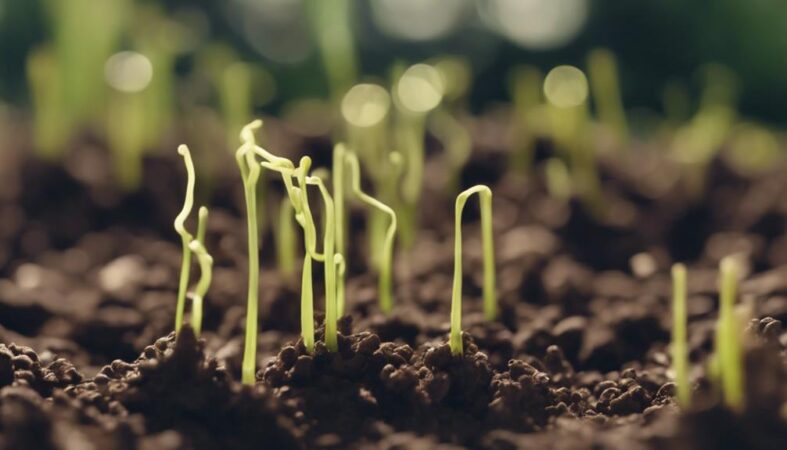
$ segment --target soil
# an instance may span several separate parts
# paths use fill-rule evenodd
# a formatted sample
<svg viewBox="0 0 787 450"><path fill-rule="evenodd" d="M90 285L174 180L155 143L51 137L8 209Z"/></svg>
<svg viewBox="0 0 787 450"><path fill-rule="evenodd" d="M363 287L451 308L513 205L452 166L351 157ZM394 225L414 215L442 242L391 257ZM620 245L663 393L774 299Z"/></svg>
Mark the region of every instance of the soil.
<svg viewBox="0 0 787 450"><path fill-rule="evenodd" d="M464 354L453 357L447 344L453 257L453 201L437 178L425 180L418 238L412 250L397 252L395 311L387 317L377 309L376 281L363 262L366 246L363 211L352 211L348 314L340 322L339 352L327 352L321 341L310 355L299 338L299 285L277 273L271 227L263 232L258 375L254 387L239 385L245 311L246 249L241 187L230 156L218 162L210 184L208 247L215 259L213 283L206 299L202 338L198 340L187 327L176 339L172 332L181 249L171 224L179 208L185 177L176 152L145 157L144 183L137 193L124 193L113 188L108 154L94 136L78 138L62 165L30 159L29 143L17 136L10 151L0 152L0 349L0 449L145 449L348 448L363 449L440 448L527 449L787 449L787 306L787 159L753 174L736 167L721 154L709 164L703 190L694 192L678 165L665 152L642 145L599 159L606 215L592 215L578 198L563 202L548 195L540 163L552 153L548 142L539 143L535 170L527 177L509 173L503 121L484 116L470 124L475 142L473 155L460 177L463 187L482 182L493 187L500 320L487 323L481 313L481 253L478 209L472 201L465 212ZM723 408L707 367L713 352L719 259L735 253L745 269L739 293L751 320L746 332L746 404L739 412ZM683 412L675 405L669 350L671 319L669 266L679 260L689 265L689 343L695 389L693 407ZM327 137L303 136L271 119L270 148L329 150ZM426 170L440 170L442 152L432 148ZM275 182L263 198L274 199L281 193ZM322 282L317 282L316 300L320 310ZM322 315L315 318L320 341ZM317 163L330 160L315 153Z"/></svg>

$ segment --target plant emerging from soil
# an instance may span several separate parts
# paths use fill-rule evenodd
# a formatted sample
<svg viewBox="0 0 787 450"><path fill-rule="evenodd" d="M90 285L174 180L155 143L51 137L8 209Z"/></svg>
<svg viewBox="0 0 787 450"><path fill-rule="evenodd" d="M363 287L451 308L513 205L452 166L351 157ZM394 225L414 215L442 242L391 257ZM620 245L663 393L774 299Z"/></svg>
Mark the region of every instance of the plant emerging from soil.
<svg viewBox="0 0 787 450"><path fill-rule="evenodd" d="M243 183L247 218L248 250L248 273L247 306L244 352L242 367L242 383L249 385L253 384L255 380L256 349L257 343L258 297L259 281L259 256L256 191L260 175L261 167L257 162L251 149L254 143L254 130L261 125L261 121L256 121L241 130L241 138L244 143L236 152L236 161L239 167Z"/></svg>
<svg viewBox="0 0 787 450"><path fill-rule="evenodd" d="M737 292L738 265L733 257L726 257L720 262L719 299L719 316L716 331L716 360L723 398L726 405L733 409L738 410L743 406L744 398L743 384L744 380L742 353L742 345L740 337L741 328L738 324L734 309Z"/></svg>
<svg viewBox="0 0 787 450"><path fill-rule="evenodd" d="M190 244L194 237L186 230L184 223L193 208L194 198L195 174L194 166L189 149L185 144L178 147L178 152L183 158L187 173L187 184L185 197L183 207L181 211L176 217L174 221L174 228L181 237L182 247L182 264L180 274L176 308L175 325L176 332L180 331L182 324L185 306L185 300L189 282L189 275L192 256Z"/></svg>
<svg viewBox="0 0 787 450"><path fill-rule="evenodd" d="M492 191L487 185L476 185L462 192L457 196L455 204L455 232L454 255L454 272L451 309L451 326L449 343L453 355L460 355L464 352L461 334L462 300L462 212L469 197L474 194L478 194L480 202L482 243L483 248L484 284L483 282L484 313L487 320L494 320L497 315L495 284L494 250L492 226Z"/></svg>
<svg viewBox="0 0 787 450"><path fill-rule="evenodd" d="M189 248L197 257L200 269L200 277L192 297L191 326L198 338L201 332L203 312L203 300L210 286L212 278L212 273L213 259L207 251L205 247L205 238L208 213L208 209L204 206L199 209L198 218L197 238L191 241Z"/></svg>
<svg viewBox="0 0 787 450"><path fill-rule="evenodd" d="M390 217L390 223L387 229L383 245L383 252L380 264L380 269L378 287L378 291L380 306L381 310L386 314L391 312L393 305L392 280L393 250L397 226L397 217L395 212L392 208L362 191L361 187L359 161L357 156L353 153L345 153L344 156L350 168L352 189L353 193L363 202L372 207L386 214Z"/></svg>
<svg viewBox="0 0 787 450"><path fill-rule="evenodd" d="M672 268L672 284L673 288L672 301L673 310L672 361L677 392L677 402L683 408L690 407L691 393L688 370L689 368L687 338L687 271L684 264L675 264Z"/></svg>

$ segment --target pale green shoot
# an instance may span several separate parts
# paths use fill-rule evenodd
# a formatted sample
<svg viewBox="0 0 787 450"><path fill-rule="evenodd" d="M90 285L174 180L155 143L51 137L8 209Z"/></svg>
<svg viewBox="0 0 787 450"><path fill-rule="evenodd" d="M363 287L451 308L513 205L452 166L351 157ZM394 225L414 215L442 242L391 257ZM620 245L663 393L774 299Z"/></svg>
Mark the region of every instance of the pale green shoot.
<svg viewBox="0 0 787 450"><path fill-rule="evenodd" d="M192 297L191 326L198 338L201 332L203 313L203 300L210 286L212 278L212 273L213 259L207 251L205 247L205 240L206 226L208 215L208 209L204 207L200 207L198 215L199 219L198 224L197 238L188 245L197 257L199 263L201 275Z"/></svg>
<svg viewBox="0 0 787 450"><path fill-rule="evenodd" d="M195 172L193 163L189 149L185 144L178 147L178 153L183 157L187 173L187 182L186 193L182 210L176 217L174 221L174 228L181 237L183 255L179 281L179 287L177 299L175 322L175 332L179 332L182 325L185 305L185 300L189 282L189 275L191 263L191 250L189 245L193 238L191 234L185 229L184 223L193 208L193 203L195 180Z"/></svg>
<svg viewBox="0 0 787 450"><path fill-rule="evenodd" d="M716 332L716 346L718 366L721 382L722 392L725 404L732 409L738 410L743 407L744 397L744 378L741 342L739 336L740 331L735 314L734 309L737 293L738 265L733 257L725 257L720 264L720 290L719 315Z"/></svg>
<svg viewBox="0 0 787 450"><path fill-rule="evenodd" d="M346 153L346 160L350 167L352 188L353 193L362 201L368 205L381 211L390 217L390 223L386 232L383 247L383 254L381 259L378 290L381 310L387 314L391 312L393 306L392 279L393 253L393 246L395 238L397 225L397 219L395 211L392 208L367 194L361 190L359 161L355 153Z"/></svg>
<svg viewBox="0 0 787 450"><path fill-rule="evenodd" d="M480 200L483 255L484 279L483 293L484 301L484 310L487 320L494 320L497 315L493 238L492 225L492 191L486 185L477 185L460 193L457 197L455 207L454 273L451 309L451 327L449 344L454 355L461 355L463 351L463 344L461 334L462 302L462 238L461 231L463 210L468 198L473 194L478 194Z"/></svg>
<svg viewBox="0 0 787 450"><path fill-rule="evenodd" d="M672 357L672 361L677 392L677 400L682 409L689 408L691 399L691 388L689 382L689 368L687 338L687 271L684 264L676 264L671 267L673 289L672 302L673 310Z"/></svg>

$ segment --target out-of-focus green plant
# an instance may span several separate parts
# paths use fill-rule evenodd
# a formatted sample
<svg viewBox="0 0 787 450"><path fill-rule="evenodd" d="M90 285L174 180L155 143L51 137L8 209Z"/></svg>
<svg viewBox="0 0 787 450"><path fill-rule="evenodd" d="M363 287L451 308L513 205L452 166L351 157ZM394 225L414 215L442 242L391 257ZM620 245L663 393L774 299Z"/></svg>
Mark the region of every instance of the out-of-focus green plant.
<svg viewBox="0 0 787 450"><path fill-rule="evenodd" d="M689 377L689 366L687 336L687 272L684 264L674 264L671 271L673 288L672 301L672 308L673 322L672 331L672 362L677 392L677 402L683 408L689 408L691 400L691 389Z"/></svg>
<svg viewBox="0 0 787 450"><path fill-rule="evenodd" d="M294 211L289 199L285 197L281 200L278 212L278 219L274 231L276 235L275 243L276 247L277 265L280 273L286 280L290 281L294 279L296 270L295 263L297 247L297 242L295 234L295 224L293 220Z"/></svg>
<svg viewBox="0 0 787 450"><path fill-rule="evenodd" d="M494 249L492 223L492 192L487 186L477 185L464 191L457 196L455 207L454 270L451 309L451 327L449 343L453 355L461 355L463 351L463 344L461 335L462 301L462 213L467 200L472 195L478 193L481 206L481 228L483 252L484 280L483 291L485 316L487 320L494 320L497 314L496 289L494 259Z"/></svg>
<svg viewBox="0 0 787 450"><path fill-rule="evenodd" d="M574 190L580 197L590 213L600 217L604 212L604 202L596 166L596 155L589 138L588 110L587 106L588 88L587 79L582 71L575 67L562 65L553 68L546 77L544 83L544 93L549 103L550 123L555 145L568 162Z"/></svg>
<svg viewBox="0 0 787 450"><path fill-rule="evenodd" d="M731 409L739 410L743 407L744 399L744 367L742 341L741 337L742 329L739 325L735 315L734 306L736 300L739 268L735 258L728 256L721 260L719 287L720 294L719 305L719 315L716 330L716 361L721 384L721 390L725 404Z"/></svg>
<svg viewBox="0 0 787 450"><path fill-rule="evenodd" d="M368 205L382 212L390 217L390 223L386 232L383 244L383 254L380 265L378 291L380 306L381 310L386 314L391 312L393 305L392 278L393 254L393 246L396 233L397 223L396 213L392 208L367 194L362 191L360 179L360 169L357 156L353 153L347 153L345 157L350 169L352 184L352 191L359 199Z"/></svg>
<svg viewBox="0 0 787 450"><path fill-rule="evenodd" d="M397 148L402 149L404 162L402 193L402 207L399 212L400 222L400 240L406 249L413 244L416 232L418 207L422 190L425 158L425 127L427 115L437 107L442 100L444 92L444 82L442 76L433 66L425 64L416 64L409 67L395 80L393 98L397 113L394 131Z"/></svg>
<svg viewBox="0 0 787 450"><path fill-rule="evenodd" d="M589 53L587 61L589 77L594 103L600 122L615 134L620 146L626 146L628 142L628 128L621 93L618 71L618 65L615 56L610 50L602 48L596 48Z"/></svg>
<svg viewBox="0 0 787 450"><path fill-rule="evenodd" d="M315 42L320 50L320 54L327 77L332 99L337 103L358 77L358 63L352 30L353 2L349 0L335 0L331 1L315 0L307 0L306 5L314 34Z"/></svg>
<svg viewBox="0 0 787 450"><path fill-rule="evenodd" d="M70 135L70 123L65 105L62 82L59 71L58 62L50 47L44 46L32 51L27 57L27 77L32 97L32 103L34 115L33 124L35 147L41 157L50 160L57 159L61 154Z"/></svg>
<svg viewBox="0 0 787 450"><path fill-rule="evenodd" d="M572 187L571 178L568 170L562 160L556 157L553 157L545 162L545 180L548 193L553 197L565 201L570 199L573 191Z"/></svg>
<svg viewBox="0 0 787 450"><path fill-rule="evenodd" d="M521 173L528 173L531 169L533 162L536 140L540 129L544 125L539 123L540 119L538 112L540 107L543 103L542 87L543 83L543 75L537 67L529 66L522 66L514 68L509 77L509 82L512 101L512 148L510 157L513 169Z"/></svg>

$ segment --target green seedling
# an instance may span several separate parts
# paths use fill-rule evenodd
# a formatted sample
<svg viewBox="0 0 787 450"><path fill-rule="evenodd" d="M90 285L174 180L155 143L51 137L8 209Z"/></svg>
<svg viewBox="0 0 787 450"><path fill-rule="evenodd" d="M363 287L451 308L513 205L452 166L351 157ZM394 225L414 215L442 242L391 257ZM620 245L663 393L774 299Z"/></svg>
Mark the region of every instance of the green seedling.
<svg viewBox="0 0 787 450"><path fill-rule="evenodd" d="M618 139L620 145L625 145L628 141L628 127L622 101L617 62L613 53L607 49L597 48L590 52L587 62L591 88L597 113L602 124L614 132Z"/></svg>
<svg viewBox="0 0 787 450"><path fill-rule="evenodd" d="M45 46L32 51L27 58L27 77L32 99L33 114L33 124L35 147L39 156L45 159L54 160L62 156L65 144L69 137L70 125L66 110L62 91L63 87L59 74L58 62L49 46Z"/></svg>
<svg viewBox="0 0 787 450"><path fill-rule="evenodd" d="M509 83L513 106L511 131L513 147L510 157L513 168L520 173L528 173L532 167L537 135L539 131L539 120L537 112L543 103L542 85L543 81L543 74L538 68L531 66L522 66L514 69L509 78Z"/></svg>
<svg viewBox="0 0 787 450"><path fill-rule="evenodd" d="M554 157L548 160L545 164L545 178L547 190L550 196L559 199L563 201L567 201L571 198L573 189L570 175L568 170L561 159Z"/></svg>
<svg viewBox="0 0 787 450"><path fill-rule="evenodd" d="M463 344L461 335L462 301L462 213L468 198L472 195L478 193L480 201L484 280L483 290L484 304L484 312L487 320L494 320L497 315L494 256L494 249L492 223L492 191L486 185L477 185L464 191L457 196L455 208L454 272L451 307L451 327L449 344L453 355L461 355L463 351Z"/></svg>
<svg viewBox="0 0 787 450"><path fill-rule="evenodd" d="M683 264L674 264L671 271L673 288L672 299L673 328L672 339L672 361L677 392L677 400L682 409L689 408L691 399L691 388L689 382L689 367L687 337L687 270Z"/></svg>
<svg viewBox="0 0 787 450"><path fill-rule="evenodd" d="M742 408L744 400L744 379L742 346L740 338L740 331L735 314L734 305L737 297L738 265L733 257L725 257L720 264L720 272L719 289L720 293L719 314L716 331L716 360L718 372L720 378L722 395L725 403L731 409L738 410Z"/></svg>
<svg viewBox="0 0 787 450"><path fill-rule="evenodd" d="M263 124L258 120L245 127L241 132L241 138L244 143L236 153L236 159L242 178L246 205L248 245L248 271L247 306L244 354L242 365L242 383L248 385L253 385L255 381L255 375L257 340L258 302L259 276L259 253L257 216L257 185L260 175L261 167L255 158L252 148L254 144L254 131Z"/></svg>
<svg viewBox="0 0 787 450"><path fill-rule="evenodd" d="M200 269L200 277L192 297L191 325L196 336L199 337L201 333L203 313L203 301L211 283L212 277L212 273L213 259L207 251L205 247L205 241L206 227L208 215L208 209L204 207L200 207L198 214L198 225L197 238L189 243L189 248L197 257Z"/></svg>
<svg viewBox="0 0 787 450"><path fill-rule="evenodd" d="M187 184L185 197L183 207L181 211L176 217L174 223L174 227L177 233L181 236L182 250L183 255L179 281L179 286L176 309L175 326L176 333L180 331L182 324L185 306L185 300L189 282L189 275L192 255L190 245L193 237L186 229L184 225L186 219L189 215L193 207L194 199L195 174L194 167L190 152L186 145L179 145L178 152L183 158L187 173Z"/></svg>
<svg viewBox="0 0 787 450"><path fill-rule="evenodd" d="M397 225L397 219L395 211L387 205L365 193L361 190L360 173L360 169L357 156L353 153L346 153L346 160L350 168L352 184L352 191L361 201L374 208L386 214L390 217L390 223L386 232L383 244L383 254L381 261L379 276L378 292L381 310L387 314L391 312L393 305L392 280L393 252L393 246L395 238Z"/></svg>
<svg viewBox="0 0 787 450"><path fill-rule="evenodd" d="M345 146L341 144L336 144L333 150L333 159L332 163L333 175L332 182L334 199L336 226L336 231L335 235L336 243L336 250L338 254L346 255L345 235L347 230L347 224L345 206L345 187L344 164L346 151ZM345 304L344 290L345 286L345 274L342 270L338 275L337 283L338 287L338 293L337 297L339 317L343 316L344 312Z"/></svg>

